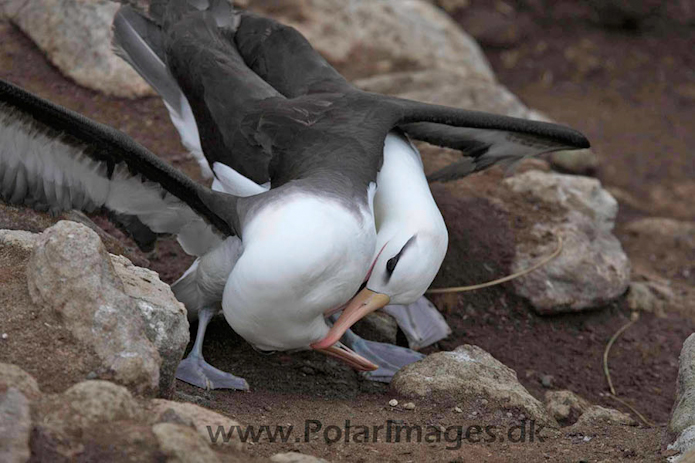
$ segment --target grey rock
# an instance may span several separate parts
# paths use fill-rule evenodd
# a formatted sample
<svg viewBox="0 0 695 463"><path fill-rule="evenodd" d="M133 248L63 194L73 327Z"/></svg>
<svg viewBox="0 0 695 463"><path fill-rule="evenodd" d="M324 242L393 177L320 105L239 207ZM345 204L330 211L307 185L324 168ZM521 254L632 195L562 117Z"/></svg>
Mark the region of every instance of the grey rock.
<svg viewBox="0 0 695 463"><path fill-rule="evenodd" d="M118 276L106 250L96 233L84 226L73 222L61 221L40 235L27 266L27 282L32 301L39 306L55 311L60 317L63 324L79 342L91 349L100 360L101 364L97 373L100 379L110 379L127 386L139 394L152 395L158 391L161 359L155 347L146 337L144 323L136 304L125 292L123 283Z"/></svg>
<svg viewBox="0 0 695 463"><path fill-rule="evenodd" d="M31 38L61 72L81 85L111 95L131 98L155 94L150 86L126 63L115 55L111 47L112 30L111 25L119 5L106 0L7 0L3 5L2 14L9 19Z"/></svg>
<svg viewBox="0 0 695 463"><path fill-rule="evenodd" d="M22 230L0 230L0 243L2 246L18 248L23 251L32 252L37 236L36 234Z"/></svg>
<svg viewBox="0 0 695 463"><path fill-rule="evenodd" d="M394 392L407 397L430 398L436 401L451 401L462 404L478 402L481 397L488 401L487 408L502 410L521 409L526 416L538 422L557 428L557 423L546 411L542 404L528 393L526 389L519 383L515 372L478 347L469 345L463 345L450 352L440 352L432 354L422 360L402 368L394 377L390 385Z"/></svg>
<svg viewBox="0 0 695 463"><path fill-rule="evenodd" d="M227 432L233 427L239 426L238 422L220 414L191 403L184 403L161 399L155 399L150 402L148 418L152 424L163 422L173 422L176 424L185 424L195 429L202 438L207 440L208 443L212 443L208 427L211 427L213 434L220 426ZM224 446L229 446L240 450L242 446L235 432L227 442L220 438L213 444Z"/></svg>
<svg viewBox="0 0 695 463"><path fill-rule="evenodd" d="M554 378L552 375L542 375L540 379L541 383L544 388L548 388L552 387L553 382Z"/></svg>
<svg viewBox="0 0 695 463"><path fill-rule="evenodd" d="M136 266L149 266L149 261L135 248L129 247L101 228L82 212L75 210L67 211L56 215L27 208L0 203L0 229L39 233L52 226L61 220L71 220L87 226L98 234L109 252L113 254L122 255L131 260Z"/></svg>
<svg viewBox="0 0 695 463"><path fill-rule="evenodd" d="M515 193L525 196L530 201L543 202L559 210L560 214L553 214L547 221L536 223L533 232L543 244L520 242L517 246L512 271L517 272L530 267L543 257L552 253L556 247L558 235L563 241L562 253L551 262L529 274L514 280L513 285L515 293L528 299L537 312L547 314L574 311L600 306L622 295L627 290L630 276L630 263L617 238L611 233L617 211L617 202L601 185L599 181L591 178L540 172L534 170L506 179L502 182Z"/></svg>
<svg viewBox="0 0 695 463"><path fill-rule="evenodd" d="M665 309L670 306L673 307L680 305L680 301L678 301L675 294L671 288L664 284L657 282L631 282L629 286L629 290L627 294L627 300L628 306L631 310L652 313L663 318L666 313Z"/></svg>
<svg viewBox="0 0 695 463"><path fill-rule="evenodd" d="M263 0L250 0L247 5L249 9L267 14L298 29L321 54L349 78L353 80L378 74L431 69L437 69L456 74L462 79L480 77L490 80L494 79L490 66L478 45L444 12L427 2L417 1L384 0L377 2L366 0L355 0L348 2L341 0L306 1L296 0L284 2L281 8L276 3Z"/></svg>
<svg viewBox="0 0 695 463"><path fill-rule="evenodd" d="M60 394L45 394L38 401L32 402L33 430L31 442L32 454L40 454L44 461L73 461L78 454L87 461L129 461L146 463L161 460L164 455L167 461L186 462L248 461L249 457L241 451L238 439L232 439L227 443L218 442L213 446L207 429L209 425L215 432L217 426L223 426L227 432L230 426L239 425L235 421L192 404L172 402L160 399L150 400L134 397L128 389L111 382L98 380L78 383Z"/></svg>
<svg viewBox="0 0 695 463"><path fill-rule="evenodd" d="M21 392L28 400L35 400L41 397L41 392L35 379L19 367L12 364L0 363L0 389L3 385L6 388L14 388Z"/></svg>
<svg viewBox="0 0 695 463"><path fill-rule="evenodd" d="M46 398L42 405L43 415L43 423L62 433L73 433L104 423L133 420L137 418L140 412L136 401L126 388L108 381L94 380L79 383L66 390L63 394Z"/></svg>
<svg viewBox="0 0 695 463"><path fill-rule="evenodd" d="M678 248L692 252L695 248L695 222L681 221L669 218L657 217L649 217L630 222L626 227L626 231L635 235L655 240L670 248Z"/></svg>
<svg viewBox="0 0 695 463"><path fill-rule="evenodd" d="M691 334L686 340L683 345L679 360L679 369L677 383L676 400L671 415L668 426L669 433L673 435L681 435L687 429L695 426L695 334Z"/></svg>
<svg viewBox="0 0 695 463"><path fill-rule="evenodd" d="M152 431L156 437L158 443L161 450L167 458L167 463L186 463L190 462L209 463L216 463L221 461L216 454L199 434L196 430L184 425L169 423L158 423L152 427Z"/></svg>
<svg viewBox="0 0 695 463"><path fill-rule="evenodd" d="M351 327L352 331L359 336L368 340L392 344L396 344L398 326L394 318L390 315L382 311L378 311L370 314L360 320Z"/></svg>
<svg viewBox="0 0 695 463"><path fill-rule="evenodd" d="M295 452L287 452L285 453L279 453L274 455L270 457L270 460L275 463L328 463L328 461L324 459L313 456Z"/></svg>
<svg viewBox="0 0 695 463"><path fill-rule="evenodd" d="M695 459L695 425L687 428L681 432L677 439L672 443L668 445L668 449L678 452L678 454L671 457L668 461L671 463L692 463Z"/></svg>
<svg viewBox="0 0 695 463"><path fill-rule="evenodd" d="M594 426L599 422L615 425L621 425L636 426L637 424L631 416L617 410L611 409L596 405L592 405L584 411L577 421L573 426L577 427Z"/></svg>
<svg viewBox="0 0 695 463"><path fill-rule="evenodd" d="M0 461L7 463L23 463L29 460L30 454L29 442L32 428L29 401L18 389L11 387L3 391L0 388Z"/></svg>
<svg viewBox="0 0 695 463"><path fill-rule="evenodd" d="M186 309L174 296L169 286L162 282L156 272L133 265L126 257L110 255L116 273L123 283L125 292L134 302L144 323L145 333L149 341L153 343L162 359L160 369L159 394L168 397L173 393L175 382L175 373L189 340L190 335Z"/></svg>
<svg viewBox="0 0 695 463"><path fill-rule="evenodd" d="M599 166L599 159L595 152L589 149L581 149L583 150L558 151L551 154L550 157L551 165L555 168L563 172L580 175L587 175L595 173Z"/></svg>
<svg viewBox="0 0 695 463"><path fill-rule="evenodd" d="M560 391L549 391L545 393L545 406L548 413L562 425L569 425L575 423L577 420L591 405L588 401L568 390Z"/></svg>

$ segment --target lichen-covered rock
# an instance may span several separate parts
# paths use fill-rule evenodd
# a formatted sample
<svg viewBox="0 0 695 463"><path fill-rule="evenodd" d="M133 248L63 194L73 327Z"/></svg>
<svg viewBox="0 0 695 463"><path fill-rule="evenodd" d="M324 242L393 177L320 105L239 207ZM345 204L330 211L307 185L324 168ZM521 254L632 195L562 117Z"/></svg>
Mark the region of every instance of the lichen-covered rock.
<svg viewBox="0 0 695 463"><path fill-rule="evenodd" d="M64 74L83 86L111 95L134 98L154 94L150 86L124 61L115 55L111 45L112 31L111 26L119 5L107 0L8 0L3 13L36 43L54 65Z"/></svg>
<svg viewBox="0 0 695 463"><path fill-rule="evenodd" d="M0 387L0 460L4 463L23 463L29 460L30 454L29 442L32 428L29 401L21 391L14 387L6 388Z"/></svg>
<svg viewBox="0 0 695 463"><path fill-rule="evenodd" d="M545 393L545 406L549 414L562 425L567 425L575 423L580 416L592 405L581 397L568 390L561 391L549 391Z"/></svg>
<svg viewBox="0 0 695 463"><path fill-rule="evenodd" d="M429 397L437 401L453 401L462 407L480 400L481 397L489 402L488 408L503 410L520 409L526 417L549 426L558 427L557 422L549 416L542 404L528 393L526 389L519 383L515 372L478 347L469 345L463 345L450 352L437 352L420 361L406 366L395 375L390 385L394 392L409 397Z"/></svg>
<svg viewBox="0 0 695 463"><path fill-rule="evenodd" d="M41 397L41 393L38 384L34 378L19 367L12 364L0 363L0 388L14 388L21 392L28 400L35 400Z"/></svg>
<svg viewBox="0 0 695 463"><path fill-rule="evenodd" d="M328 463L328 461L324 459L313 456L295 452L288 452L276 454L270 457L270 460L275 463Z"/></svg>
<svg viewBox="0 0 695 463"><path fill-rule="evenodd" d="M96 373L99 378L110 379L127 386L137 393L151 395L157 392L159 384L159 369L161 359L155 347L146 337L144 323L134 302L124 291L123 283L116 273L110 258L97 234L84 226L73 222L62 221L44 232L38 239L27 268L29 292L34 303L57 312L63 324L75 338L92 350L102 362Z"/></svg>
<svg viewBox="0 0 695 463"><path fill-rule="evenodd" d="M140 463L148 463L157 461L192 462L232 462L247 461L248 457L242 451L238 439L232 439L221 445L213 445L206 427L224 426L226 430L239 423L193 404L136 398L125 387L106 381L97 380L78 383L60 394L46 394L31 404L33 421L28 421L27 440L37 461L73 461L77 454L83 461L130 461ZM0 444L3 438L2 415L3 411L2 396L0 392ZM0 457L4 448L0 445Z"/></svg>
<svg viewBox="0 0 695 463"><path fill-rule="evenodd" d="M550 156L551 164L560 171L572 174L581 175L588 175L593 173L599 168L599 158L591 149L583 149L581 150L566 150L554 152Z"/></svg>
<svg viewBox="0 0 695 463"><path fill-rule="evenodd" d="M154 345L162 360L160 368L159 394L163 396L170 396L173 392L176 369L188 344L190 336L186 308L175 297L169 286L162 282L156 272L133 265L126 257L112 255L111 259L117 274L123 283L125 292L134 302L144 322L145 333L147 337Z"/></svg>
<svg viewBox="0 0 695 463"><path fill-rule="evenodd" d="M672 289L665 284L657 282L647 281L649 282L630 282L629 289L627 295L627 300L628 306L631 310L636 311L652 313L661 317L665 316L667 307L679 307L680 303Z"/></svg>
<svg viewBox="0 0 695 463"><path fill-rule="evenodd" d="M137 402L126 388L108 381L94 380L79 383L70 388L60 395L46 398L41 406L43 411L43 423L55 430L65 433L73 433L103 423L132 420L136 418L139 412Z"/></svg>
<svg viewBox="0 0 695 463"><path fill-rule="evenodd" d="M167 422L177 424L184 424L193 428L199 433L201 437L209 442L218 445L231 446L238 449L242 447L240 442L237 433L233 433L228 440L220 438L214 442L210 442L212 438L210 432L214 436L219 427L228 433L231 428L239 426L239 423L232 419L197 405L190 403L177 402L161 399L155 399L150 402L150 408L149 419L152 424Z"/></svg>
<svg viewBox="0 0 695 463"><path fill-rule="evenodd" d="M648 217L630 222L625 229L629 233L651 238L670 248L682 249L685 252L692 253L695 249L695 222L681 221L669 218L657 217Z"/></svg>
<svg viewBox="0 0 695 463"><path fill-rule="evenodd" d="M676 399L668 426L668 431L673 435L679 435L689 428L695 426L695 334L691 334L684 342L679 361L679 369L677 381L677 386Z"/></svg>
<svg viewBox="0 0 695 463"><path fill-rule="evenodd" d="M204 440L195 430L183 425L170 423L158 423L151 428L156 437L161 450L167 458L167 463L186 463L190 462L209 463L217 463L221 461L216 454Z"/></svg>
<svg viewBox="0 0 695 463"><path fill-rule="evenodd" d="M462 79L479 76L490 80L494 79L491 69L478 45L445 13L428 2L420 1L385 0L376 2L369 0L294 0L281 3L258 0L248 0L247 9L261 12L298 29L320 53L350 79L364 78L372 75L403 71L437 69L456 74Z"/></svg>
<svg viewBox="0 0 695 463"><path fill-rule="evenodd" d="M545 256L551 254L557 245L557 236L562 238L563 246L561 254L551 262L529 274L514 280L513 287L517 294L528 299L537 312L547 314L579 310L601 306L625 293L629 284L630 272L630 263L619 242L612 232L617 209L617 201L595 179L535 171L530 171L504 180L504 184L514 193L524 195L530 201L546 203L560 212L547 221L535 224L534 233L543 244L520 242L516 248L516 256L512 266L514 273L528 268Z"/></svg>
<svg viewBox="0 0 695 463"><path fill-rule="evenodd" d="M577 421L574 426L579 427L596 425L597 422L600 422L615 425L623 425L634 426L638 424L635 421L631 416L617 410L596 405L592 405L584 411Z"/></svg>
<svg viewBox="0 0 695 463"><path fill-rule="evenodd" d="M174 297L169 287L160 281L154 272L134 266L126 258L108 255L96 233L82 224L69 221L61 221L40 234L5 230L0 231L0 300L6 308L0 362L17 365L40 380L42 389L48 392L59 392L84 379L109 379L124 385L137 394L169 396L173 391L175 371L189 339L188 323L184 308Z"/></svg>

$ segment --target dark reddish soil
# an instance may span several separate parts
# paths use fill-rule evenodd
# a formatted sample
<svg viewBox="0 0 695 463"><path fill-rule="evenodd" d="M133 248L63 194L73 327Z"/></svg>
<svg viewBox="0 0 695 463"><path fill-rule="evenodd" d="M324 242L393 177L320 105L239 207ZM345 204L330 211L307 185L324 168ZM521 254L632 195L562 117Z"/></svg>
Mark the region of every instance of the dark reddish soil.
<svg viewBox="0 0 695 463"><path fill-rule="evenodd" d="M586 133L602 160L597 175L608 188L619 188L621 208L616 231L632 260L678 287L690 289L695 285L695 264L687 254L651 249L645 241L626 235L625 224L639 217L660 216L695 221L692 198L695 194L695 129L695 30L676 24L649 24L642 30L609 29L581 14L572 17L562 10L560 23L549 10L542 14L529 9L503 9L507 17L500 27L522 24L518 37L503 43L482 40L499 80L531 106ZM438 405L419 401L414 411L389 408L386 402L393 397L387 386L361 381L355 373L313 353L263 356L257 354L221 320L211 325L205 349L209 362L247 378L252 393L205 392L179 382L178 399L194 401L227 414L244 424L292 425L303 430L305 419L342 426L347 418L354 424L379 425L390 419L425 425L476 424L470 416L462 416ZM570 389L594 403L630 412L608 396L601 358L608 339L630 319L625 299L587 313L540 317L503 285L457 296L432 297L454 330L452 336L426 351L447 350L465 343L476 344L516 371L522 384L540 400L545 392L540 377L550 374L550 389ZM663 427L598 427L588 430L563 430L543 443L525 444L464 444L461 450L448 450L446 442L431 444L326 444L323 440L247 445L256 456L294 449L336 461L663 461L661 442ZM122 130L194 178L200 179L198 167L185 153L163 107L157 97L132 101L110 98L82 88L61 76L23 34L9 25L0 22L0 76L53 101ZM450 228L451 250L433 287L479 283L508 274L515 241L528 225L522 200L511 198L506 210L485 198L497 190L501 172L491 171L452 185L432 187ZM617 341L611 352L611 373L618 394L656 424L666 423L673 403L679 353L683 340L695 330L692 305L684 310L667 310L665 318L646 314ZM144 257L166 282L174 281L192 261L170 238ZM453 16L464 24L488 6L475 0L468 8L454 11ZM136 247L102 217L94 219L131 249Z"/></svg>

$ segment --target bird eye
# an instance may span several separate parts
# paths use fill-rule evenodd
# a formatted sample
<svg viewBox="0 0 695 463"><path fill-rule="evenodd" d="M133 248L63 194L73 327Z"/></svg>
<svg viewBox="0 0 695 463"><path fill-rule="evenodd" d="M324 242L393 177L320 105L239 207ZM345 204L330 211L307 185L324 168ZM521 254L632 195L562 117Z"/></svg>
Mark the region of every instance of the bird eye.
<svg viewBox="0 0 695 463"><path fill-rule="evenodd" d="M387 261L386 268L387 271L389 275L393 273L400 257L400 253Z"/></svg>

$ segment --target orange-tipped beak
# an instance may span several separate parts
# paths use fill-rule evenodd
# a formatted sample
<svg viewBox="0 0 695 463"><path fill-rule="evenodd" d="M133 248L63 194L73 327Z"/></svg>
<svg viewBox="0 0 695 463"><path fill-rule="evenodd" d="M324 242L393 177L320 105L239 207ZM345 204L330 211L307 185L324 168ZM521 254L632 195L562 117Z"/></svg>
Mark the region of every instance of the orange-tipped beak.
<svg viewBox="0 0 695 463"><path fill-rule="evenodd" d="M325 348L319 348L312 346L317 351L339 359L343 361L356 370L361 371L373 371L378 369L378 366L356 353L340 342L337 342Z"/></svg>
<svg viewBox="0 0 695 463"><path fill-rule="evenodd" d="M349 303L333 326L329 331L325 338L311 345L313 349L324 349L335 344L351 326L366 315L379 309L387 305L390 300L389 296L375 292L365 288L356 295Z"/></svg>

